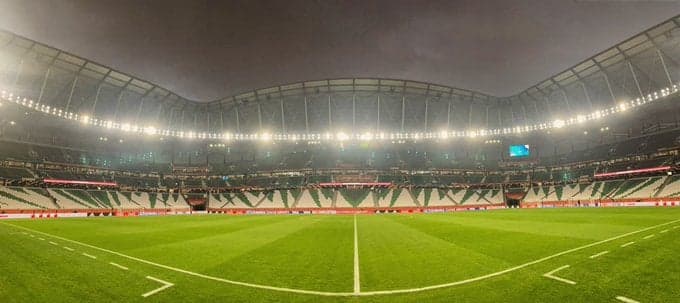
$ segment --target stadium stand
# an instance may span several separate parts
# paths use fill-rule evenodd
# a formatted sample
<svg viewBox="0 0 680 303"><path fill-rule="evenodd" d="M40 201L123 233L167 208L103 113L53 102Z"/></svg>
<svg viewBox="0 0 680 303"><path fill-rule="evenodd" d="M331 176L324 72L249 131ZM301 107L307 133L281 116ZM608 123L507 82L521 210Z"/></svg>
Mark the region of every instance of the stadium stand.
<svg viewBox="0 0 680 303"><path fill-rule="evenodd" d="M49 70L29 39L1 31L0 36L7 43L0 51L14 81L0 77L3 90L17 90L4 94L0 132L0 206L4 210L96 210L129 209L138 210L181 209L198 206L221 210L376 208L479 207L504 205L510 195L524 203L627 201L668 201L680 196L679 170L680 126L671 102L651 102L658 100L677 101L677 64L649 65L647 54L666 54L670 59L676 57L677 22L668 22L638 37L646 42L635 45L623 43L525 91L540 91L540 99L554 108L538 105L529 93L502 98L456 88L405 80L356 78L301 82L254 91L208 103L209 109L121 71L115 80L109 68L81 58L92 69L64 68L74 63L55 56L54 73L43 81L25 80ZM135 132L123 126L133 117L158 117L156 127ZM554 113L588 112L611 107L605 117L592 112L580 125L578 117L567 121L554 120ZM629 110L627 118L615 119L617 108L611 106L612 99L636 106L646 104L647 111ZM530 144L533 154L513 159L506 151L510 144ZM111 85L97 100L97 112L82 98L98 91L100 80ZM64 109L64 85L75 79L79 79L72 92L79 100ZM176 109L181 107L183 116L193 117L193 132L178 126ZM117 183L113 185L51 183L44 179ZM364 107L357 116L356 101L363 105L369 100L379 102L382 111ZM28 99L40 97L41 107L8 96L19 92ZM390 183L389 187L346 185L319 185L329 183ZM433 131L433 127L440 127L443 115L451 132ZM357 128L372 132L368 139L351 132ZM623 171L666 167L651 173ZM40 66L40 70L13 70L18 66ZM630 79L635 79L638 92L630 93ZM43 46L59 55L67 52ZM617 67L636 66L621 73ZM77 113L91 113L92 117L78 117ZM272 133L261 138L263 127ZM621 173L612 177L601 177L608 173ZM641 97L644 102L626 103ZM222 106L228 99L234 106ZM104 121L106 117L116 117L115 121Z"/></svg>
<svg viewBox="0 0 680 303"><path fill-rule="evenodd" d="M0 167L0 179L16 179L29 178L33 178L35 177L29 170L24 168L4 167Z"/></svg>

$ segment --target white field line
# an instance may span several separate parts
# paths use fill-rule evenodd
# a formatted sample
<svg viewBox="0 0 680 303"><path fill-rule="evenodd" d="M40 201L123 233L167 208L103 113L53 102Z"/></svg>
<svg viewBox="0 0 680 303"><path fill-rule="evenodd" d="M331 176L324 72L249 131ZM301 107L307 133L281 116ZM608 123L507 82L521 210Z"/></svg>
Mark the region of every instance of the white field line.
<svg viewBox="0 0 680 303"><path fill-rule="evenodd" d="M444 288L461 285L484 280L506 274L568 254L637 234L645 232L659 227L677 223L680 219L668 222L659 224L623 234L588 244L567 250L522 264L500 271L481 276L453 282L415 288L361 292L358 294L351 292L335 292L315 291L271 286L230 280L203 274L157 263L118 252L62 237L5 222L0 222L2 224L34 232L57 239L81 245L82 246L101 251L149 265L184 274L209 280L247 287L283 292L313 295L346 297L353 296L369 296L395 294L412 293Z"/></svg>
<svg viewBox="0 0 680 303"><path fill-rule="evenodd" d="M43 238L38 238L39 240L44 241L46 240Z"/></svg>
<svg viewBox="0 0 680 303"><path fill-rule="evenodd" d="M543 275L544 277L556 280L567 284L574 285L576 284L576 282L566 279L560 277L554 276L555 273L559 271L567 268L571 266L569 265L565 265L563 266L558 268Z"/></svg>
<svg viewBox="0 0 680 303"><path fill-rule="evenodd" d="M82 253L82 255L92 259L97 259L97 258L96 256L85 253Z"/></svg>
<svg viewBox="0 0 680 303"><path fill-rule="evenodd" d="M659 232L661 234L665 233L669 231L670 230L666 229Z"/></svg>
<svg viewBox="0 0 680 303"><path fill-rule="evenodd" d="M50 241L48 242L53 245L59 245L57 243Z"/></svg>
<svg viewBox="0 0 680 303"><path fill-rule="evenodd" d="M169 282L158 279L150 276L146 276L146 278L157 282L163 284L163 286L159 288L155 289L144 294L142 294L142 297L146 297L145 298L164 290L170 287L174 286L174 284Z"/></svg>
<svg viewBox="0 0 680 303"><path fill-rule="evenodd" d="M620 247L623 247L621 248L629 246L635 243L635 241L632 241L621 245Z"/></svg>
<svg viewBox="0 0 680 303"><path fill-rule="evenodd" d="M652 234L650 235L646 236L642 239L649 239L655 236L654 234Z"/></svg>
<svg viewBox="0 0 680 303"><path fill-rule="evenodd" d="M128 268L126 267L113 262L109 262L109 264L120 269L124 270L128 270Z"/></svg>
<svg viewBox="0 0 680 303"><path fill-rule="evenodd" d="M608 253L610 252L608 251L603 251L601 252L590 256L589 258L592 259L599 257Z"/></svg>
<svg viewBox="0 0 680 303"><path fill-rule="evenodd" d="M74 249L69 247L63 246L63 248L69 251L74 251Z"/></svg>
<svg viewBox="0 0 680 303"><path fill-rule="evenodd" d="M358 241L357 218L356 214L355 216L354 214L354 293L357 294L361 293L360 289L360 271L359 262Z"/></svg>
<svg viewBox="0 0 680 303"><path fill-rule="evenodd" d="M30 234L28 235L32 238L36 237L32 234Z"/></svg>
<svg viewBox="0 0 680 303"><path fill-rule="evenodd" d="M629 303L641 303L637 301L626 297L621 296L617 296L616 299L622 302Z"/></svg>

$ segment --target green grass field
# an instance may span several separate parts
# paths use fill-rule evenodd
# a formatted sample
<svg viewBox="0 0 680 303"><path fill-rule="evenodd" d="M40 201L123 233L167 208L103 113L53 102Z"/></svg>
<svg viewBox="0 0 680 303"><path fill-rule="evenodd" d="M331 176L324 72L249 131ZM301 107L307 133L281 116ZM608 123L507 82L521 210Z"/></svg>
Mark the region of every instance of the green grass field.
<svg viewBox="0 0 680 303"><path fill-rule="evenodd" d="M617 302L618 295L642 302L680 302L680 208L614 208L610 209L547 209L406 215L310 216L188 216L68 219L0 222L0 302L191 302L196 301L249 302ZM147 297L141 296L164 285L148 276L174 284ZM556 280L542 275L569 264L554 274Z"/></svg>

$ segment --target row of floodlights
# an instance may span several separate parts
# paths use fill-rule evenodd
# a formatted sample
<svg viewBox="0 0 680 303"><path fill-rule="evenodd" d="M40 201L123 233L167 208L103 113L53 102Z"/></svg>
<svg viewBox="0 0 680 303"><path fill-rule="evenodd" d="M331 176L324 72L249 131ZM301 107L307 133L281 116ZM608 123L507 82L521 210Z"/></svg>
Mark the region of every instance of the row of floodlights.
<svg viewBox="0 0 680 303"><path fill-rule="evenodd" d="M676 84L671 87L667 87L643 97L620 103L616 106L595 111L588 114L581 114L565 119L557 119L551 122L494 129L485 129L458 131L446 130L438 132L393 132L389 133L383 132L346 133L342 131L337 132L294 134L283 133L275 134L266 132L246 134L240 133L215 133L161 129L151 125L138 125L131 123L119 122L91 117L87 115L70 112L33 101L3 90L0 95L1 99L47 114L64 119L78 121L84 125L90 125L106 129L119 130L123 132L156 136L173 137L191 139L203 139L235 141L338 141L357 140L361 141L382 140L424 140L468 137L470 138L503 135L520 134L533 131L563 128L569 126L603 118L613 114L623 112L645 104L678 93L678 88Z"/></svg>

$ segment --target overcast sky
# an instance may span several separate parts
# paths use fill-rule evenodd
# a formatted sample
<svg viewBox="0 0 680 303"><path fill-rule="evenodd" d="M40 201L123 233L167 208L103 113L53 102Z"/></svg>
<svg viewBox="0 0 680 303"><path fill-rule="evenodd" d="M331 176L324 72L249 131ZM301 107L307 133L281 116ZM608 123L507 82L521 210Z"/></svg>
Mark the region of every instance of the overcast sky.
<svg viewBox="0 0 680 303"><path fill-rule="evenodd" d="M207 101L259 88L299 81L343 77L382 77L424 81L475 90L499 96L514 94L680 12L679 1L422 1L253 1L140 1L1 0L0 5L0 27L156 83L190 99Z"/></svg>

